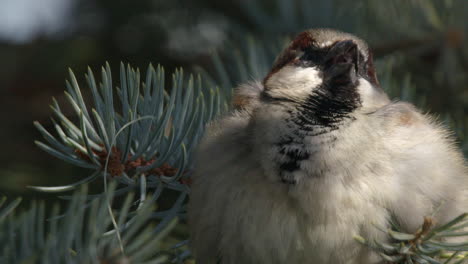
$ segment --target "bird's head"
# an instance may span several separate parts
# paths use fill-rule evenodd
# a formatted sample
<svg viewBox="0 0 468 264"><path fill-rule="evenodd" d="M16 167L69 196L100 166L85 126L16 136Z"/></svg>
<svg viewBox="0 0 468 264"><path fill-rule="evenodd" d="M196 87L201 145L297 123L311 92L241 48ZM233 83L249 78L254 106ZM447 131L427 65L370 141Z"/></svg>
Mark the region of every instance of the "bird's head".
<svg viewBox="0 0 468 264"><path fill-rule="evenodd" d="M291 102L295 102L307 108L311 114L322 115L330 114L336 116L345 115L363 106L373 106L378 105L388 100L378 82L371 53L367 45L364 41L353 35L329 29L315 29L300 33L277 58L271 70L263 81L264 86L263 97L269 100Z"/></svg>

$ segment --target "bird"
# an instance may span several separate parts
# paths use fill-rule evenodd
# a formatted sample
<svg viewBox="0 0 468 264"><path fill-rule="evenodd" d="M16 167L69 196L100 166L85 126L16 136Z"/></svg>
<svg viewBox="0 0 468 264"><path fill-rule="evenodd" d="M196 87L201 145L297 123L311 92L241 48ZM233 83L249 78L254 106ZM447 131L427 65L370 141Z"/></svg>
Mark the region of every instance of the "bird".
<svg viewBox="0 0 468 264"><path fill-rule="evenodd" d="M435 212L434 221L443 224L466 211L467 171L464 158L451 132L433 117L419 110L410 103L390 99L379 83L371 51L365 41L351 34L332 29L310 29L297 35L277 57L270 71L263 79L242 84L234 92L233 109L209 124L194 156L195 162L188 206L188 218L192 251L198 263L246 264L261 263L362 264L383 263L382 258L373 250L358 243L353 237L359 235L371 241L389 241L386 231L395 220L405 232L416 232L425 217Z"/></svg>

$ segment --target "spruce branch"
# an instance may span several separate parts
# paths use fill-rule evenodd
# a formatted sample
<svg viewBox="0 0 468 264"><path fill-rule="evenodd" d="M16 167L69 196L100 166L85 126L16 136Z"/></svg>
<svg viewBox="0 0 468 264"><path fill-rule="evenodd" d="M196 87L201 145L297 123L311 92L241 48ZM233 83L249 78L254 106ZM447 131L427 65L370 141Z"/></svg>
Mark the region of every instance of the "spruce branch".
<svg viewBox="0 0 468 264"><path fill-rule="evenodd" d="M149 232L157 236L166 235L176 219L185 217L185 203L190 183L189 174L192 151L203 132L206 123L225 109L221 107L225 102L218 88L212 88L202 81L201 77L185 77L182 69L176 70L172 75L171 89L167 93L164 68L149 66L143 82L138 69L120 64L120 86L114 88L110 66L106 63L101 72L101 83L97 83L92 71L88 69L86 76L89 91L82 91L73 72L69 71L70 79L66 83L66 96L70 105L75 111L77 122L65 116L56 100L51 106L55 116L53 121L57 136L47 130L38 122L33 122L46 142L35 141L37 145L46 152L60 159L81 167L92 169L91 175L68 185L51 187L35 186L29 187L38 191L49 192L65 192L95 181L100 177L104 177L104 192L100 194L83 195L80 206L84 208L91 207L95 199L103 199L107 197L107 179L118 183L119 187L112 193L116 197L138 189L140 195L136 201L138 208L128 214L134 214L147 203L152 204L158 203L162 192L166 189L178 192L177 197L168 210L152 211L149 217L158 221L157 225ZM125 234L120 233L118 226L129 226L138 220L133 218L122 224L120 217L116 216L108 203L104 210L115 229L114 234L120 248L119 253L134 251L125 247ZM179 255L172 256L172 260L178 263L191 254L186 250L182 250ZM89 103L84 95L91 93L93 104ZM61 198L73 201L75 196L62 195ZM67 213L54 218L67 218ZM70 206L66 212L73 212L74 208Z"/></svg>
<svg viewBox="0 0 468 264"><path fill-rule="evenodd" d="M465 263L468 259L468 257L465 252L468 251L468 233L465 228L468 226L468 214L466 213L455 218L444 225L436 227L432 217L425 217L421 227L413 234L409 234L403 231L397 226L395 226L387 231L388 236L392 242L385 243L374 241L370 241L360 236L355 237L356 241L377 251L384 259L390 263L399 264L427 263L434 264L454 264ZM452 238L457 238L456 243Z"/></svg>
<svg viewBox="0 0 468 264"><path fill-rule="evenodd" d="M21 203L22 199L23 198L17 198L9 203L7 204L5 204L7 200L7 197L4 196L0 198L0 221L3 221L8 215L14 211L17 206Z"/></svg>
<svg viewBox="0 0 468 264"><path fill-rule="evenodd" d="M35 141L41 149L58 158L79 166L107 173L106 177L116 177L122 183L135 184L134 176L142 174L159 176L165 183L180 180L188 163L188 157L200 136L206 122L222 110L219 107L221 100L218 89L209 89L204 86L199 76L195 79L192 75L186 80L182 70L176 70L172 77L172 88L169 95L165 90L165 71L160 65L155 69L150 64L146 74L145 82L141 82L139 70L120 64L120 88L113 89L110 65L102 69L102 81L98 87L93 73L89 68L86 77L94 103L93 108L86 104L76 78L70 69L70 79L67 83L66 97L79 119L79 123L74 123L63 114L57 102L53 103L52 108L59 122L53 121L59 138L55 137L38 122L33 123L47 142ZM62 187L30 187L42 191L65 191L96 179L95 174L80 182ZM118 102L113 102L117 96Z"/></svg>
<svg viewBox="0 0 468 264"><path fill-rule="evenodd" d="M113 88L110 66L108 64L101 70L101 83L97 84L93 72L89 68L86 78L93 101L93 105L86 102L81 89L73 72L69 71L70 79L67 83L66 97L79 120L76 124L65 116L55 99L51 107L58 121L52 120L58 136L54 136L38 122L33 122L46 142L36 141L38 147L58 158L81 167L93 169L93 173L79 181L65 186L50 187L30 186L35 190L49 192L60 192L72 190L83 184L95 181L99 176L105 174L106 178L113 178L122 184L136 188L155 188L161 183L173 189L187 190L183 185L188 182L186 172L190 162L190 155L201 135L207 122L223 110L220 106L224 103L218 88L208 88L202 81L200 76L185 78L182 69L173 72L170 94L165 89L165 72L161 66L154 68L151 64L147 69L145 81L141 81L139 70L120 64L120 87Z"/></svg>
<svg viewBox="0 0 468 264"><path fill-rule="evenodd" d="M117 225L122 235L122 241L126 250L126 255L120 250L118 241L115 235L116 231L112 225L111 220L105 209L114 196L115 184L111 184L106 195L94 200L88 209L83 206L87 193L86 184L74 194L67 207L67 212L63 217L57 218L60 212L59 206L55 206L50 214L46 212L46 205L42 202L33 201L29 209L22 212L10 211L8 216L0 218L0 263L47 263L54 264L113 263L117 264L130 263L168 263L178 256L176 251L170 248L164 248L164 239L169 231L173 229L177 222L177 218L172 219L164 230L157 234L153 234L152 214L155 206L150 202L144 202L134 211L134 193L128 193L121 206L113 207L117 217ZM17 204L16 200L13 204Z"/></svg>

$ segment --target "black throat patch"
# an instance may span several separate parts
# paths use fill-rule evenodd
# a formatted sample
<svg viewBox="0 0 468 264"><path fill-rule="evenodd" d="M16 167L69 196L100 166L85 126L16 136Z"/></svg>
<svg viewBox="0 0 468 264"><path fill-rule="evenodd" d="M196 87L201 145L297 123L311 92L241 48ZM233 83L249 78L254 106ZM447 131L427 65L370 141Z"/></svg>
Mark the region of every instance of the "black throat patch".
<svg viewBox="0 0 468 264"><path fill-rule="evenodd" d="M291 135L284 135L276 145L280 159L278 168L281 181L286 184L296 184L298 181L296 173L301 170L301 162L306 161L314 157L313 149L318 149L311 146L307 146L304 140L305 136L316 136L323 135L323 140L321 144L333 144L337 136L329 135L324 135L332 131L342 128L345 124L354 120L352 113L355 110L361 105L361 100L357 90L358 82L351 82L341 83L331 82L324 84L316 89L304 102L297 105L296 111L291 111L291 118L285 122L290 123ZM309 176L319 177L323 172Z"/></svg>
<svg viewBox="0 0 468 264"><path fill-rule="evenodd" d="M347 119L352 118L351 113L361 105L361 100L357 90L358 83L349 83L341 85L331 84L325 83L319 87L306 99L304 103L300 104L296 117L291 120L304 130L313 132L314 128L326 128L330 131L338 129L340 124Z"/></svg>

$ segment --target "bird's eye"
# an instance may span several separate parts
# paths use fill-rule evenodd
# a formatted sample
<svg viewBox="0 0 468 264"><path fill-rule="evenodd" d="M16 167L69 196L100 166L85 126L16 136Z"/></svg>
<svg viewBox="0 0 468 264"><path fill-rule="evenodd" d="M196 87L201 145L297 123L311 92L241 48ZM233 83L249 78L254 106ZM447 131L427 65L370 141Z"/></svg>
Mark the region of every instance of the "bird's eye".
<svg viewBox="0 0 468 264"><path fill-rule="evenodd" d="M314 64L319 64L324 61L323 60L326 54L326 51L319 49L309 48L305 50L304 49L304 53L301 57L300 60L310 62Z"/></svg>

